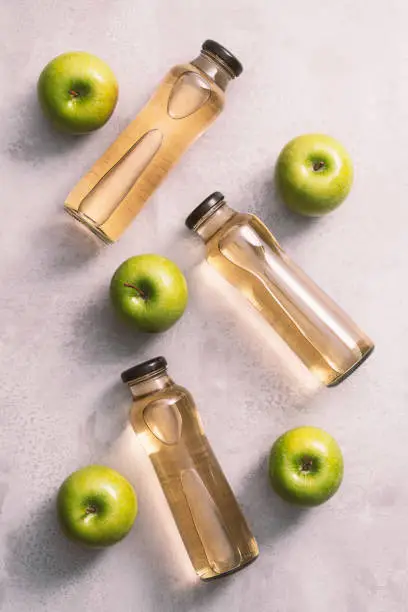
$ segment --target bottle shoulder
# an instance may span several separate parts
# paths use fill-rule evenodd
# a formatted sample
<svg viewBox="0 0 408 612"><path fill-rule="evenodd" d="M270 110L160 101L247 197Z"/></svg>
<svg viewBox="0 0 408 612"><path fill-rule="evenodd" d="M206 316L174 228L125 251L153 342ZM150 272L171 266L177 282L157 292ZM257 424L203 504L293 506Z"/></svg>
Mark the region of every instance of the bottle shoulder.
<svg viewBox="0 0 408 612"><path fill-rule="evenodd" d="M170 387L172 397L186 398L192 402L193 403L195 402L194 401L190 392L184 387L175 383Z"/></svg>
<svg viewBox="0 0 408 612"><path fill-rule="evenodd" d="M209 241L212 243L219 242L235 228L239 228L248 225L252 224L255 217L249 213L234 212L234 213L228 220L223 223L211 237Z"/></svg>
<svg viewBox="0 0 408 612"><path fill-rule="evenodd" d="M196 84L200 90L206 89L210 91L212 101L217 100L218 104L223 108L225 101L225 93L222 89L213 79L210 75L206 73L193 63L186 63L184 64L177 64L170 69L165 78L165 81L177 82L184 75L192 73L196 75ZM189 85L193 86L193 82L191 79Z"/></svg>
<svg viewBox="0 0 408 612"><path fill-rule="evenodd" d="M267 244L275 250L281 250L280 245L272 233L259 217L251 213L246 213L236 212L211 238L207 245L207 249L212 250L215 248L220 251L221 246L231 241L236 242L237 240L252 241L250 236L257 235L263 243ZM246 227L251 232L245 232Z"/></svg>
<svg viewBox="0 0 408 612"><path fill-rule="evenodd" d="M182 399L186 399L194 404L194 401L189 391L185 388L174 383L158 391L156 391L134 399L133 404L133 408L137 409L141 407L143 408L150 403L158 401L169 401L173 403Z"/></svg>

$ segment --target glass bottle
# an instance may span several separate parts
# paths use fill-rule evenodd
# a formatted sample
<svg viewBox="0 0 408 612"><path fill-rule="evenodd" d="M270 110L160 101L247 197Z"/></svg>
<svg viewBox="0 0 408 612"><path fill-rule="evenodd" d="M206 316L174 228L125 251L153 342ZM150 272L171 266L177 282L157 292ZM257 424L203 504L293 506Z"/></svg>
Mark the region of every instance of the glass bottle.
<svg viewBox="0 0 408 612"><path fill-rule="evenodd" d="M187 149L211 124L221 112L224 106L225 92L229 82L240 75L243 69L239 61L225 47L208 39L203 45L200 55L190 63L172 67L148 103L68 195L64 208L106 243L117 240L170 170Z"/></svg>
<svg viewBox="0 0 408 612"><path fill-rule="evenodd" d="M193 398L186 389L175 384L167 373L167 362L162 356L138 365L122 373L122 380L129 385L133 398L130 420L133 427L151 460L194 568L201 579L207 580L225 575L240 569L255 559L259 553L257 544L205 435Z"/></svg>
<svg viewBox="0 0 408 612"><path fill-rule="evenodd" d="M207 261L223 276L245 296L309 369L327 386L337 385L356 369L370 354L374 347L373 343L355 324L346 313L329 298L285 253L267 227L255 215L238 213L226 204L223 194L215 192L200 204L186 219L186 226L197 233L205 243Z"/></svg>

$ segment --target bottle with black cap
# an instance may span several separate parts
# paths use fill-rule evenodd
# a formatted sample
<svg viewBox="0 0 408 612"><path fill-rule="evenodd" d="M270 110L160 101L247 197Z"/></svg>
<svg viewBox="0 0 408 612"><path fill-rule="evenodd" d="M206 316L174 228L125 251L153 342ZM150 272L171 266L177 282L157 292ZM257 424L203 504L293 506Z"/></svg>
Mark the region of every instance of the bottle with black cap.
<svg viewBox="0 0 408 612"><path fill-rule="evenodd" d="M186 389L174 383L167 373L167 363L164 357L158 357L137 365L122 373L122 380L129 385L133 398L130 420L133 427L151 460L194 568L202 580L209 580L237 571L258 557L258 547L239 506L205 435L193 398Z"/></svg>
<svg viewBox="0 0 408 612"><path fill-rule="evenodd" d="M371 353L374 347L370 339L335 302L316 285L284 252L271 232L255 215L238 213L227 205L223 193L215 192L203 201L186 219L187 227L197 233L205 242L207 260L223 276L243 294L307 367L327 386L338 384L356 369Z"/></svg>
<svg viewBox="0 0 408 612"><path fill-rule="evenodd" d="M236 57L223 46L212 40L206 40L198 57L189 63L175 66L168 73L148 103L69 194L65 202L65 210L107 244L117 240L170 170L193 142L208 129L224 107L225 93L229 82L241 74L243 67Z"/></svg>

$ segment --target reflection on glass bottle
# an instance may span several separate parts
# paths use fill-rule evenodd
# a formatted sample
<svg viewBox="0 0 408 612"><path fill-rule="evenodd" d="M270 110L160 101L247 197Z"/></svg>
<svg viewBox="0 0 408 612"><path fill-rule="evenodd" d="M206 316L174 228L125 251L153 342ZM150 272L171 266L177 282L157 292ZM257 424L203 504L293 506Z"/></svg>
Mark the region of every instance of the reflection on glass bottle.
<svg viewBox="0 0 408 612"><path fill-rule="evenodd" d="M130 420L152 462L195 570L204 581L236 571L252 561L258 556L258 547L239 506L204 433L193 399L187 390L173 383L167 374L165 358L159 357L140 364L123 373L121 379L129 384L134 400Z"/></svg>
<svg viewBox="0 0 408 612"><path fill-rule="evenodd" d="M106 243L115 241L138 213L145 202L185 151L211 124L223 109L226 88L230 80L242 73L242 66L230 52L214 41L206 41L199 56L190 63L177 66L170 70L152 98L139 114L72 190L65 202L65 209Z"/></svg>
<svg viewBox="0 0 408 612"><path fill-rule="evenodd" d="M285 254L276 240L265 225L254 215L238 213L226 205L223 194L215 192L196 208L186 220L187 226L198 233L206 244L207 259L229 282L240 290L312 372L316 374L324 384L331 386L340 382L358 366L373 351L373 343L335 303Z"/></svg>

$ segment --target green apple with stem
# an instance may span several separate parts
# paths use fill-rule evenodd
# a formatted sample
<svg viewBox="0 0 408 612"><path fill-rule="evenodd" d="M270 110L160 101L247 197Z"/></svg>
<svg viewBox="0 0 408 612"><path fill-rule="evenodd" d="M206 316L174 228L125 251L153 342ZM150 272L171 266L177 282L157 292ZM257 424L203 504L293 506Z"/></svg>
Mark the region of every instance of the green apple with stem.
<svg viewBox="0 0 408 612"><path fill-rule="evenodd" d="M293 139L285 146L279 156L275 170L277 187L288 208L297 213L307 216L321 216L334 210L343 202L349 193L353 182L353 167L351 159L343 145L333 138L323 134L306 134Z"/></svg>
<svg viewBox="0 0 408 612"><path fill-rule="evenodd" d="M110 288L110 294L113 305L121 317L133 324L139 331L150 332L162 332L170 328L181 317L185 310L188 298L187 284L184 276L175 263L165 257L154 254L146 254L130 258L121 264L112 277Z"/></svg>
<svg viewBox="0 0 408 612"><path fill-rule="evenodd" d="M108 467L100 465L90 465L72 473L62 484L57 494L57 514L63 532L71 539L92 547L104 547L114 544L124 538L130 530L137 515L138 507L136 494L131 484L118 472Z"/></svg>
<svg viewBox="0 0 408 612"><path fill-rule="evenodd" d="M58 56L48 63L40 74L37 87L39 101L44 114L50 119L54 126L62 131L73 134L82 134L94 131L106 123L114 111L118 96L118 83L112 70L104 61L94 55L84 52L68 52Z"/></svg>
<svg viewBox="0 0 408 612"><path fill-rule="evenodd" d="M341 450L334 438L322 429L311 427L300 427L288 431L277 439L272 447L269 458L269 474L270 482L275 492L288 502L303 506L316 506L322 504L334 495L340 486L343 476L343 459Z"/></svg>

